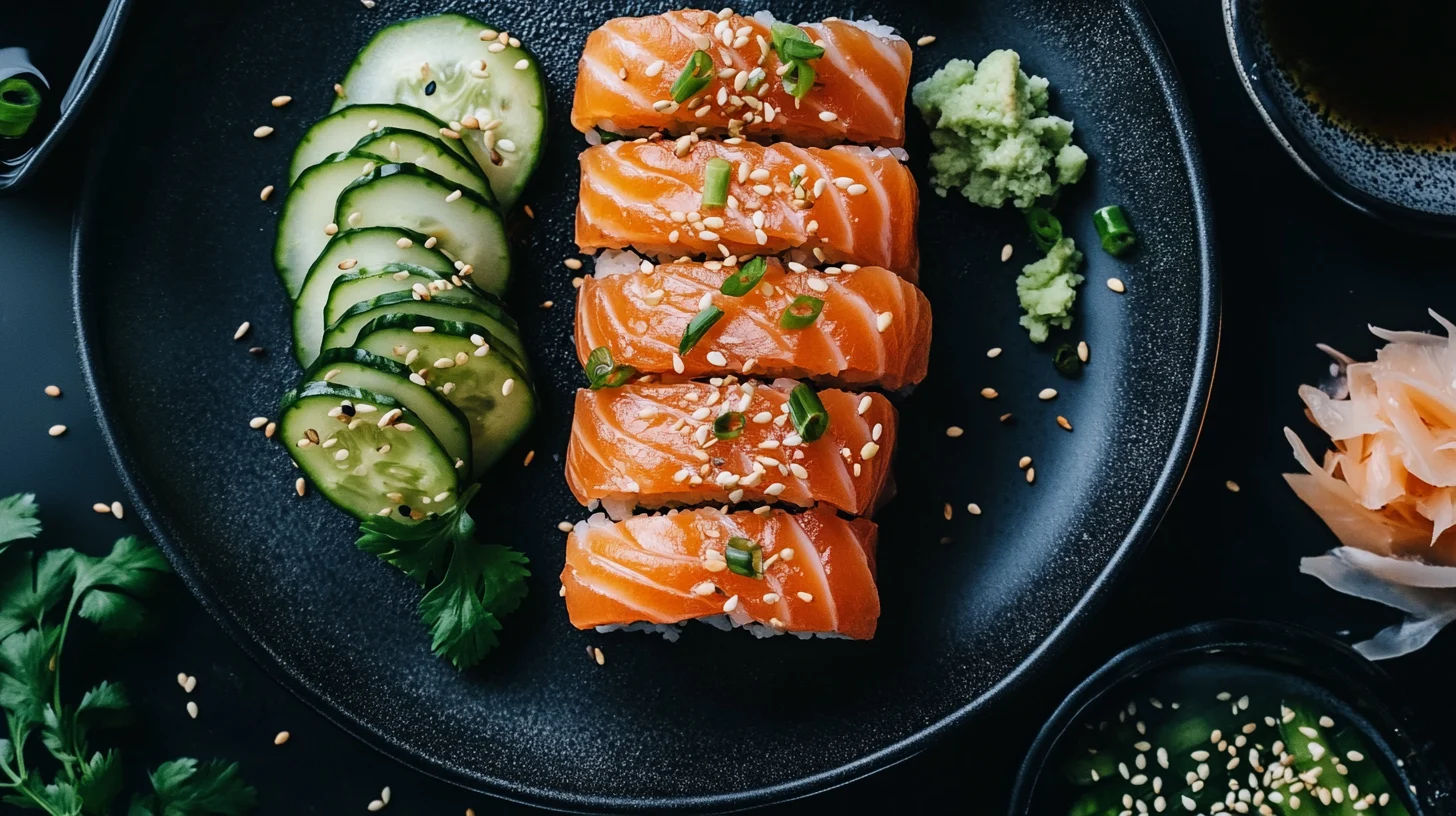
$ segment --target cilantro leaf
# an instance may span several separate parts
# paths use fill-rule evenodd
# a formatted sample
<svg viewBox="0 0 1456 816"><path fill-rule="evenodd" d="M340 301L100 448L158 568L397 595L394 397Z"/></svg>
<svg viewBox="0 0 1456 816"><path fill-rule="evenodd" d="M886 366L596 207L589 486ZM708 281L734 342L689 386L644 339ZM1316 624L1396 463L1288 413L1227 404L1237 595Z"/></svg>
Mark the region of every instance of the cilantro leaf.
<svg viewBox="0 0 1456 816"><path fill-rule="evenodd" d="M0 553L4 552L9 543L22 539L35 538L42 528L36 516L39 507L34 500L34 494L17 494L0 500Z"/></svg>
<svg viewBox="0 0 1456 816"><path fill-rule="evenodd" d="M426 594L419 604L420 614L431 631L433 651L461 669L475 665L499 643L496 634L502 627L499 618L515 610L526 595L527 559L523 554L499 545L480 545L473 538L456 542L449 568L440 583Z"/></svg>
<svg viewBox="0 0 1456 816"><path fill-rule="evenodd" d="M213 814L221 816L241 816L256 806L256 791L242 780L236 764L211 761L200 765L196 759L184 758L161 764L150 776L156 794L134 799L127 816L203 816Z"/></svg>
<svg viewBox="0 0 1456 816"><path fill-rule="evenodd" d="M473 535L474 523L465 508L478 490L479 485L473 485L460 495L454 507L437 517L415 524L408 524L386 517L373 516L361 522L361 536L356 542L356 546L399 569L421 586L427 586L431 577L445 573L452 544Z"/></svg>
<svg viewBox="0 0 1456 816"><path fill-rule="evenodd" d="M59 782L47 785L43 783L38 774L31 772L16 789L26 796L15 795L7 796L3 801L25 808L45 811L56 816L79 816L82 811L82 800L76 788L69 783Z"/></svg>
<svg viewBox="0 0 1456 816"><path fill-rule="evenodd" d="M76 786L82 800L82 812L89 814L106 814L111 812L111 804L122 791L124 781L121 765L116 750L104 753L98 752L81 768L82 776Z"/></svg>
<svg viewBox="0 0 1456 816"><path fill-rule="evenodd" d="M17 723L23 733L31 726L44 723L44 701L48 700L53 673L50 667L51 652L47 647L50 634L35 628L13 634L0 643L0 707L8 711L12 721L12 731Z"/></svg>
<svg viewBox="0 0 1456 816"><path fill-rule="evenodd" d="M87 737L90 728L119 726L129 722L129 704L121 685L104 682L83 696L81 703L74 708L63 705L58 713L51 705L44 706L42 727L42 741L56 759L68 765L81 763L89 748Z"/></svg>
<svg viewBox="0 0 1456 816"><path fill-rule="evenodd" d="M80 554L75 555L75 580L72 596L82 598L78 612L81 617L96 623L103 632L127 632L136 630L141 622L143 608L138 599L150 593L161 576L170 573L170 568L158 549L133 536L128 536L116 541L110 554L100 559Z"/></svg>
<svg viewBox="0 0 1456 816"><path fill-rule="evenodd" d="M0 565L0 602L0 642L13 633L29 626L38 626L49 611L65 597L73 576L75 553L70 550L53 550L36 556L27 552L19 553L17 559L6 558Z"/></svg>

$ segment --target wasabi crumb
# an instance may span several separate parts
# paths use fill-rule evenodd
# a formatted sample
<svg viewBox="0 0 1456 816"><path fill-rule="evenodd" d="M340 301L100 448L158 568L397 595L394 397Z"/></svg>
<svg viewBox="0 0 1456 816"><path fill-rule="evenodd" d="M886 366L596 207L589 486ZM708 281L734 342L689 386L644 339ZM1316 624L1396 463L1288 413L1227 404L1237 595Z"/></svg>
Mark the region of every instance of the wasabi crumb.
<svg viewBox="0 0 1456 816"><path fill-rule="evenodd" d="M1037 343L1047 340L1050 327L1071 328L1072 319L1070 313L1076 297L1076 286L1084 280L1084 276L1076 272L1083 259L1083 254L1077 250L1073 239L1065 237L1054 244L1044 258L1025 266L1015 282L1021 307L1027 313L1020 318L1020 324L1029 331L1031 341Z"/></svg>
<svg viewBox="0 0 1456 816"><path fill-rule="evenodd" d="M978 66L967 60L954 60L913 88L912 99L932 128L931 136L935 149L929 161L936 193L944 197L949 189L958 188L973 203L997 209L1009 201L1019 209L1029 208L1040 197L1053 195L1060 186L1075 183L1083 174L1089 156L1072 142L1073 123L1047 113L1049 80L1022 72L1018 53L1002 49L989 54Z"/></svg>

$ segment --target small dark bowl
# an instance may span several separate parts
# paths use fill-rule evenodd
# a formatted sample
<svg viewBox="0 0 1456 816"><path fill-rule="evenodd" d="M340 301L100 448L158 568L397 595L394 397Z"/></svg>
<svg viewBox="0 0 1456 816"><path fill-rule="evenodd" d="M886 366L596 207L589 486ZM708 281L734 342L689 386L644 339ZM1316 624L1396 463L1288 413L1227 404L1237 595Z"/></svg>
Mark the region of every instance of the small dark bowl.
<svg viewBox="0 0 1456 816"><path fill-rule="evenodd" d="M12 165L0 164L0 192L17 187L31 177L73 124L100 81L117 48L121 28L131 4L129 0L109 0L88 47L71 77L61 79L51 91L62 93L57 118L36 146ZM58 21L54 29L55 36L76 36L67 23ZM27 45L24 43L12 43L9 45Z"/></svg>
<svg viewBox="0 0 1456 816"><path fill-rule="evenodd" d="M1355 133L1337 123L1308 102L1292 78L1280 67L1264 30L1261 11L1262 0L1223 0L1225 31L1235 67L1246 90L1268 128L1301 169L1345 203L1383 221L1424 234L1456 238L1456 152L1412 149L1389 145Z"/></svg>
<svg viewBox="0 0 1456 816"><path fill-rule="evenodd" d="M1450 816L1454 813L1451 777L1430 741L1412 732L1412 714L1402 705L1400 689L1386 673L1342 643L1310 630L1281 624L1243 621L1215 621L1160 635L1136 645L1118 655L1073 690L1036 737L1020 769L1009 813L1013 816L1046 816L1048 810L1039 804L1040 781L1058 779L1048 764L1064 736L1129 682L1147 673L1181 667L1216 658L1284 674L1339 706L1360 726L1372 756L1380 755L1402 785L1417 787L1411 812L1417 816Z"/></svg>

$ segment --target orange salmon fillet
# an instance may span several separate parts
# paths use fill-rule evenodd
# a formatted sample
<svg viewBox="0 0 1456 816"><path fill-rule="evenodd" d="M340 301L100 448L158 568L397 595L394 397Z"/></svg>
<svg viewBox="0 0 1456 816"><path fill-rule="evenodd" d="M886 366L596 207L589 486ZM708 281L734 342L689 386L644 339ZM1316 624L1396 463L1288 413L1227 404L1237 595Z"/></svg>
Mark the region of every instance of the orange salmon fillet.
<svg viewBox="0 0 1456 816"><path fill-rule="evenodd" d="M735 626L758 622L779 631L835 634L858 640L874 636L880 607L873 573L877 526L865 519L844 520L825 507L794 515L779 510L763 515L750 512L724 513L714 508L654 516L635 516L615 524L598 515L577 524L567 539L566 563L561 575L570 622L579 629L639 622L670 624L725 614ZM730 536L748 538L761 546L764 565L762 578L740 575L724 567L723 554Z"/></svg>
<svg viewBox="0 0 1456 816"><path fill-rule="evenodd" d="M716 262L659 264L651 270L584 278L578 300L575 343L583 366L594 348L607 347L616 363L631 365L640 372L692 378L740 374L763 378L790 377L857 386L876 385L892 391L917 383L926 376L931 336L931 305L918 288L881 267L862 267L832 275L787 268L776 259L767 259L766 271L758 284L743 297L723 295L719 287L738 270ZM673 360L687 324L701 309L704 295L726 313L688 353ZM778 325L782 314L798 295L823 300L820 316L805 329L787 329Z"/></svg>
<svg viewBox="0 0 1456 816"><path fill-rule="evenodd" d="M687 136L679 149L674 142L657 140L617 142L591 147L580 154L581 176L575 238L582 251L631 248L656 257L705 256L715 258L784 253L795 249L807 264L852 264L884 267L915 283L919 271L916 237L918 190L909 170L886 151L855 147L802 148L783 143L766 146L740 140L710 141ZM712 158L723 158L733 166L726 207L704 209L702 199L706 166Z"/></svg>
<svg viewBox="0 0 1456 816"><path fill-rule="evenodd" d="M636 18L611 19L589 36L580 61L571 121L583 133L599 126L614 133L637 135L647 131L666 131L675 135L706 127L709 132L751 137L780 138L802 145L824 145L840 142L897 146L904 142L904 113L912 60L910 45L898 36L884 37L842 19L801 26L811 40L821 41L826 54L809 62L817 73L815 86L799 103L785 90L777 72L782 64L773 48L769 25L758 19L734 14L720 20L713 12L686 10ZM711 82L683 104L673 103L670 89L694 52L704 47L714 62ZM746 90L750 77L761 78L754 91Z"/></svg>
<svg viewBox="0 0 1456 816"><path fill-rule="evenodd" d="M896 411L881 394L860 395L837 390L818 392L830 421L826 432L814 442L803 442L786 416L787 398L793 383L753 384L726 379L718 387L710 383L642 384L578 391L565 470L568 485L581 504L599 500L618 518L633 506L764 501L809 507L821 502L855 515L868 514L889 498L890 461L896 434ZM717 440L712 431L717 415L738 410L746 419L740 435L730 440Z"/></svg>

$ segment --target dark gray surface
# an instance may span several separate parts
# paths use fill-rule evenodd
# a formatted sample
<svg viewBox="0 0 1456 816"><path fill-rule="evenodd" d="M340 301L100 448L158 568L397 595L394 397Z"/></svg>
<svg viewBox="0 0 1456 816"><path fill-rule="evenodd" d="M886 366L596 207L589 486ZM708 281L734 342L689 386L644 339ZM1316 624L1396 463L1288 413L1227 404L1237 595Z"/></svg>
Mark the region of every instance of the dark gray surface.
<svg viewBox="0 0 1456 816"><path fill-rule="evenodd" d="M977 720L926 753L870 778L779 811L853 809L939 802L994 813L1004 801L1023 748L1060 697L1117 649L1155 632L1207 617L1240 615L1297 621L1327 631L1372 629L1393 619L1370 605L1341 598L1295 572L1297 556L1322 551L1335 540L1287 490L1277 474L1293 467L1279 430L1285 423L1303 429L1295 387L1320 376L1326 363L1311 344L1322 339L1357 356L1368 356L1377 343L1363 331L1366 320L1397 328L1429 328L1426 305L1456 312L1456 286L1448 244L1409 238L1348 211L1299 173L1264 129L1248 104L1228 61L1216 2L1150 2L1188 86L1213 185L1225 280L1225 333L1214 399L1202 444L1179 500L1147 554L1107 609L1093 620L1056 664L992 715ZM178 592L161 636L130 653L125 674L148 717L126 742L137 764L188 752L235 757L261 786L265 813L331 813L364 806L382 783L394 786L395 807L410 813L517 812L399 767L347 737L280 688L233 646L191 600ZM0 472L0 493L37 490L53 543L98 548L138 525L92 516L89 504L121 496L80 387L65 286L67 231L82 146L73 139L26 198L0 200L0 275L12 294L0 300L0 341L24 354L7 387L12 414L0 435L12 457ZM1443 679L1452 663L1451 637L1443 634L1422 654L1389 665L1430 731L1449 734L1453 724ZM178 670L199 675L202 716L194 723L183 714L184 696L171 679ZM44 429L57 420L72 427L66 438L48 439ZM292 729L294 741L280 750L270 740L278 728ZM40 393L49 381L68 389L60 402ZM1236 496L1222 487L1232 477L1244 487Z"/></svg>

